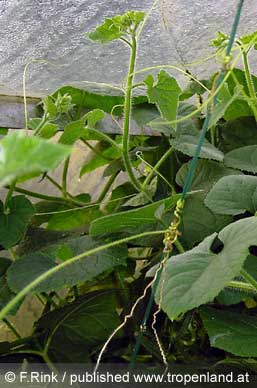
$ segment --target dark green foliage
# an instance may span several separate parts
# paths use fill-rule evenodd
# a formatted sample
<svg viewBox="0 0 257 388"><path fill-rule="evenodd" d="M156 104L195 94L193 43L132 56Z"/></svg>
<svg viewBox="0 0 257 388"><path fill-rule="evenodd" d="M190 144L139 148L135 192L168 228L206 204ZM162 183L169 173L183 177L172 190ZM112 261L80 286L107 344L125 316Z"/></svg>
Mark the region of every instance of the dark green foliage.
<svg viewBox="0 0 257 388"><path fill-rule="evenodd" d="M0 204L0 244L5 253L0 259L0 317L9 327L8 314L15 314L26 296L35 294L44 305L41 316L35 323L31 337L0 345L0 362L10 356L45 362L51 367L59 362L94 363L104 343L131 310L134 302L140 301L133 316L106 347L102 360L111 363L122 363L130 361L145 310L149 315L137 361L160 364L165 353L169 363L180 365L204 365L205 370L219 364L239 364L245 368L256 363L257 305L257 124L257 77L249 73L247 57L250 46L256 48L257 32L237 39L233 50L243 55L245 70L236 69L232 58L225 56L229 36L220 32L212 43L226 75L221 85L217 85L218 72L200 82L187 71L188 86L183 90L166 66L156 72L136 71L137 42L145 21L144 12L129 11L124 15L107 19L87 36L96 43L109 43L117 39L130 50L130 64L126 81L119 86L83 90L70 86L64 86L49 96L44 97L39 107L39 117L28 120L28 126L33 132L31 136L24 132L1 130L0 151L0 184L7 194ZM89 156L78 169L77 178L104 167L102 176L97 176L101 188L98 198L92 198L87 189L78 195L71 194L67 174L73 146L81 142L92 150ZM59 195L52 196L24 189L21 183L36 176L40 189L40 177L53 184ZM190 189L178 215L178 209L193 157L198 149L199 157ZM150 292L143 294L162 260L162 271L159 284L152 295L156 305L147 309ZM181 221L171 250L163 252L168 237L174 237L171 221ZM210 115L207 134L199 151L199 136L207 111ZM159 303L160 312L155 326L163 347L162 355L151 327ZM58 166L62 167L62 181L56 183L50 173ZM131 136L131 120L141 134ZM143 131L151 129L155 137ZM134 75L140 79L135 84ZM27 198L35 198L34 204Z"/></svg>

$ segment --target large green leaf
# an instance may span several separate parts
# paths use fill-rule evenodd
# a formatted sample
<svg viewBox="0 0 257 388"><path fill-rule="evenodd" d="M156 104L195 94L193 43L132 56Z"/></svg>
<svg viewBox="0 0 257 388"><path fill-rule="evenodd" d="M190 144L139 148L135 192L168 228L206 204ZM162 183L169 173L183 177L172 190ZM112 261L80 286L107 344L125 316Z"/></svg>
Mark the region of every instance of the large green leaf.
<svg viewBox="0 0 257 388"><path fill-rule="evenodd" d="M205 204L214 212L218 214L235 215L244 213L246 210L254 214L257 209L257 177L252 176L238 175L232 175L221 178L214 186L207 195L205 200Z"/></svg>
<svg viewBox="0 0 257 388"><path fill-rule="evenodd" d="M144 205L149 203L155 194L157 189L158 178L156 175L156 178L155 176L147 187L146 190L148 194L147 196L144 192L141 192L137 194L125 202L122 206L127 206L136 207ZM150 199L149 197L150 195Z"/></svg>
<svg viewBox="0 0 257 388"><path fill-rule="evenodd" d="M252 145L248 146L242 147L231 151L225 155L224 162L225 165L229 167L233 167L237 169L254 173L257 173L257 145Z"/></svg>
<svg viewBox="0 0 257 388"><path fill-rule="evenodd" d="M197 243L201 242L204 238L211 234L220 230L227 225L232 221L232 217L223 215L219 215L215 214L206 207L204 203L204 194L198 193L189 197L186 201L183 213L181 230L182 234L181 239L186 242L187 246L191 248Z"/></svg>
<svg viewBox="0 0 257 388"><path fill-rule="evenodd" d="M33 215L35 211L34 207L28 199L24 196L16 196L11 198L8 204L8 211L6 215L4 212L3 204L0 200L0 243L4 248L8 249L12 247L17 244L24 234L26 230L29 221Z"/></svg>
<svg viewBox="0 0 257 388"><path fill-rule="evenodd" d="M174 206L179 198L179 195L176 195L145 206L135 209L105 216L97 219L92 222L90 228L90 234L93 236L109 233L123 231L129 228L134 227L139 227L151 224L156 222L155 212L163 203L167 209Z"/></svg>
<svg viewBox="0 0 257 388"><path fill-rule="evenodd" d="M196 247L191 250L179 255L173 256L167 261L165 269L162 274L156 295L156 300L158 304L161 298L161 307L167 314L171 320L176 319L179 315L199 306L212 301L219 293L223 289L227 286L229 282L239 275L241 269L249 253L249 246L256 244L257 226L257 217L252 217L246 219L240 220L225 227L219 234L215 233L205 239ZM219 253L213 253L211 249L218 237L223 246ZM149 274L153 275L154 271L153 268ZM162 296L160 298L160 292L162 292Z"/></svg>
<svg viewBox="0 0 257 388"><path fill-rule="evenodd" d="M205 192L209 191L212 187L218 180L224 176L231 175L238 175L242 174L240 171L229 168L218 162L209 160L199 160L197 164L194 176L191 187L192 190L204 190ZM188 163L183 164L179 170L176 176L176 183L181 187L183 187L189 170L190 162L186 162Z"/></svg>
<svg viewBox="0 0 257 388"><path fill-rule="evenodd" d="M114 146L110 146L99 142L97 148L96 148L98 152L97 153L92 153L86 162L81 168L80 173L80 177L87 173L91 172L100 167L110 163L110 161L115 160L121 157L122 155L122 150Z"/></svg>
<svg viewBox="0 0 257 388"><path fill-rule="evenodd" d="M70 122L65 126L64 131L60 139L60 143L72 145L79 139L89 140L93 140L89 128L94 128L98 121L102 120L105 116L104 111L99 109L94 109L88 113L78 120Z"/></svg>
<svg viewBox="0 0 257 388"><path fill-rule="evenodd" d="M224 115L227 110L230 106L239 96L242 92L243 87L240 85L236 86L232 93L229 92L227 84L225 84L218 95L218 102L215 106L211 115L211 117L209 123L208 128L210 128L216 124Z"/></svg>
<svg viewBox="0 0 257 388"><path fill-rule="evenodd" d="M8 184L14 180L25 176L26 175L36 173L45 172L53 169L70 154L71 148L67 146L52 143L40 138L29 136L25 136L22 131L16 131L3 138L0 143L0 185L2 186Z"/></svg>
<svg viewBox="0 0 257 388"><path fill-rule="evenodd" d="M47 331L48 337L49 354L50 358L56 362L83 362L88 361L89 352L99 345L102 344L119 324L120 322L116 309L116 301L114 293L111 291L106 292L96 292L87 294L74 302L65 306L62 308L44 315L36 324L37 329Z"/></svg>
<svg viewBox="0 0 257 388"><path fill-rule="evenodd" d="M173 147L177 150L189 156L194 156L197 146L199 139L199 132L192 123L185 123L178 126L178 129L172 142ZM210 143L205 138L200 152L200 158L209 159L220 161L222 161L224 157L223 153L218 149Z"/></svg>
<svg viewBox="0 0 257 388"><path fill-rule="evenodd" d="M116 266L124 265L127 254L127 250L125 245L120 245L119 247L111 248L102 252L93 255L87 258L83 258L62 268L40 284L34 291L37 292L47 292L61 289L65 287L69 287L92 279L105 271L110 270ZM52 252L57 250L59 245L48 248L48 252L34 252L24 256L12 264L8 271L7 277L10 288L15 292L19 292L27 285L43 273L56 265L52 257ZM76 255L101 245L101 242L97 242L86 236L65 241L66 246L70 248L72 254ZM61 243L63 247L64 242Z"/></svg>
<svg viewBox="0 0 257 388"><path fill-rule="evenodd" d="M240 313L231 312L219 310L212 308L203 308L201 311L201 315L203 322L209 336L211 346L221 349L241 357L257 357L257 319L256 317Z"/></svg>
<svg viewBox="0 0 257 388"><path fill-rule="evenodd" d="M230 120L223 124L219 124L219 139L220 137L219 148L225 153L230 151L234 149L249 145L257 145L257 125L255 120L251 117L241 117L234 120Z"/></svg>
<svg viewBox="0 0 257 388"><path fill-rule="evenodd" d="M90 206L87 208L82 208L68 209L55 214L50 218L48 224L47 228L51 230L69 230L80 226L87 225L92 221L102 215L101 211L96 207L88 205Z"/></svg>
<svg viewBox="0 0 257 388"><path fill-rule="evenodd" d="M92 41L98 41L103 44L108 43L112 41L120 38L127 34L130 34L130 31L136 29L139 24L143 21L145 14L142 12L134 11L130 11L122 15L117 15L112 18L106 18L103 24L97 27L94 31L89 33L88 36Z"/></svg>
<svg viewBox="0 0 257 388"><path fill-rule="evenodd" d="M175 78L170 76L166 71L163 70L162 69L158 75L158 79L155 85L153 75L148 75L144 82L147 86L147 92L148 98L150 103L154 103L158 108L164 120L171 121L176 120L179 100L179 96L181 92L181 90Z"/></svg>

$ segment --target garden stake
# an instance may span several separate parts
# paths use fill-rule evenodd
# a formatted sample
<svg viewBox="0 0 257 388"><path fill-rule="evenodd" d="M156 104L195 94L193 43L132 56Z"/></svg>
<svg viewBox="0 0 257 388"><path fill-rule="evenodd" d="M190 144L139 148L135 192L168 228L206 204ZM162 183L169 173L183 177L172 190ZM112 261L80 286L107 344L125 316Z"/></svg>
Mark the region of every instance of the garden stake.
<svg viewBox="0 0 257 388"><path fill-rule="evenodd" d="M154 281L151 296L148 303L142 323L140 327L140 334L137 338L136 344L132 356L130 365L132 368L135 366L136 358L140 348L144 331L145 331L147 322L154 300L155 293L158 287L162 273L170 252L172 251L174 242L176 241L180 233L178 229L180 222L186 196L191 186L196 168L197 163L206 133L208 129L211 116L211 114L208 110L197 145L196 150L190 165L183 189L181 200L178 200L174 214L175 218L165 234L164 241L164 258L157 269L158 275ZM230 59L231 52L234 42L239 23L243 5L245 0L239 0L235 17L226 52L226 55L223 62L221 71L217 81L217 87L219 87L224 79ZM162 295L160 295L160 299L158 309L154 316L154 320L152 325L159 348L165 364L166 366L166 358L156 331L154 327L157 315L161 309L161 303ZM214 105L217 103L218 95L214 96ZM162 283L161 290L163 287Z"/></svg>

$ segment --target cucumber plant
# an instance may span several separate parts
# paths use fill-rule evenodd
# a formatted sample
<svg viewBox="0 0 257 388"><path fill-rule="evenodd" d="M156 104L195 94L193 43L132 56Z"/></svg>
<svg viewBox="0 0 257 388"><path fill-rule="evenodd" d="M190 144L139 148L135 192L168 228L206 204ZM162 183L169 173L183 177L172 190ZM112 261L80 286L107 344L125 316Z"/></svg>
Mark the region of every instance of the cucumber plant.
<svg viewBox="0 0 257 388"><path fill-rule="evenodd" d="M257 99L256 95L257 79L251 72L248 59L249 53L257 48L257 32L235 39L231 57L226 55L229 37L220 31L212 42L215 58L221 62L221 72L225 72L222 82L217 85L220 70L202 81L186 70L170 65L136 69L138 41L146 21L144 12L131 11L106 20L86 37L97 43L108 44L117 39L130 54L126 83L100 94L66 85L43 99L40 104L38 117L28 120L24 131L9 131L1 138L0 184L7 191L0 210L0 242L3 253L0 259L0 318L14 334L14 341L0 343L1 362L21 361L25 358L30 362L44 361L50 368L62 362L95 363L108 338L115 333L102 357L103 362L129 362L140 329L143 313L147 306L151 281L162 258L164 237L172 220L174 221L192 159L197 149L199 136L205 116L211 114L191 186L179 215L180 224L173 248L169 250L159 282L154 291L155 304L149 311L149 318L141 332L141 345L137 361L163 363L160 347L168 364L192 363L212 367L218 363L237 365L253 368L257 354L257 274L256 270L257 222L255 215L257 208ZM80 167L79 177L104 167L103 176L106 182L96 201L86 191L76 195L70 193L68 174L74 144L81 142L90 149L91 158ZM23 338L15 327L13 318L26 298L34 294L42 305L42 315L35 323L30 337ZM29 191L21 183L36 177L49 181L60 193L56 196ZM120 128L120 134L107 134L102 129L112 123ZM51 173L58 166L63 169L61 182L56 182ZM176 79L174 73L183 74L189 83L184 89ZM131 123L140 130L138 135L131 134ZM239 69L236 65L242 56L244 69ZM129 321L126 317L132 309L134 318ZM145 128L151 129L157 136L150 136Z"/></svg>

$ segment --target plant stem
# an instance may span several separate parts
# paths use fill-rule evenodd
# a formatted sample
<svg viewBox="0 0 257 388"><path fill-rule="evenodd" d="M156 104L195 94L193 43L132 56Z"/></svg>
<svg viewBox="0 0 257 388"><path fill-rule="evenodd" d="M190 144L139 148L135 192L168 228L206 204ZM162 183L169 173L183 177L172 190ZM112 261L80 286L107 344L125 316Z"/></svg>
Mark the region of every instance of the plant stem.
<svg viewBox="0 0 257 388"><path fill-rule="evenodd" d="M143 190L140 183L134 174L132 165L130 160L129 153L129 138L130 126L131 104L133 83L135 67L136 59L137 48L137 44L136 37L132 34L131 49L130 62L127 80L125 97L124 106L124 113L123 136L123 158L125 167L131 182L138 191Z"/></svg>
<svg viewBox="0 0 257 388"><path fill-rule="evenodd" d="M106 133L100 132L100 131L93 128L87 128L90 133L93 134L99 139L100 138L105 141L112 145L120 151L122 150L121 146L115 142L112 138L105 134Z"/></svg>
<svg viewBox="0 0 257 388"><path fill-rule="evenodd" d="M55 181L52 177L47 174L45 176L49 181L50 182L60 191L62 192L62 187L59 185L57 181Z"/></svg>
<svg viewBox="0 0 257 388"><path fill-rule="evenodd" d="M144 232L136 235L123 238L119 240L113 241L104 245L88 250L79 255L73 257L67 261L63 262L60 264L46 271L40 275L30 283L26 286L18 293L15 296L10 302L8 302L0 312L0 320L4 318L17 304L21 300L31 291L37 287L40 283L60 270L71 265L75 262L77 262L83 258L87 257L112 247L131 241L148 236L153 235L161 235L165 233L165 230L154 231Z"/></svg>
<svg viewBox="0 0 257 388"><path fill-rule="evenodd" d="M62 190L64 198L67 198L67 178L69 165L70 159L70 157L69 157L65 160L64 164L62 178Z"/></svg>
<svg viewBox="0 0 257 388"><path fill-rule="evenodd" d="M86 146L96 155L99 156L104 159L110 161L112 161L112 159L105 156L99 151L98 151L96 147L92 146L89 142L83 139L81 139Z"/></svg>
<svg viewBox="0 0 257 388"><path fill-rule="evenodd" d="M249 283L255 288L256 291L257 289L257 282L248 272L243 269L241 269L240 273L248 282Z"/></svg>
<svg viewBox="0 0 257 388"><path fill-rule="evenodd" d="M16 329L12 323L6 318L4 318L3 321L10 330L15 336L17 339L21 339L22 338L21 336Z"/></svg>
<svg viewBox="0 0 257 388"><path fill-rule="evenodd" d="M173 147L170 147L162 156L152 169L146 178L142 186L144 187L142 188L146 188L155 172L159 170L160 167L165 161L172 153L173 151ZM173 193L175 193L175 190L173 186L171 185Z"/></svg>
<svg viewBox="0 0 257 388"><path fill-rule="evenodd" d="M230 281L227 287L233 289L243 291L256 293L257 292L256 288L251 285L251 284L239 281Z"/></svg>
<svg viewBox="0 0 257 388"><path fill-rule="evenodd" d="M184 253L185 251L185 250L183 246L179 240L177 239L174 243L174 244L179 252L180 253Z"/></svg>
<svg viewBox="0 0 257 388"><path fill-rule="evenodd" d="M47 121L47 119L48 119L46 114L45 113L40 123L36 129L34 131L33 135L35 136L39 134L40 132L40 131L44 125Z"/></svg>
<svg viewBox="0 0 257 388"><path fill-rule="evenodd" d="M9 210L9 208L8 210L10 200L14 191L15 191L16 181L17 180L14 180L9 187L9 189L6 196L4 204L3 209L4 214L8 214Z"/></svg>
<svg viewBox="0 0 257 388"><path fill-rule="evenodd" d="M243 63L244 63L245 76L248 88L249 93L251 98L256 99L256 95L254 87L253 81L250 70L249 65L247 53L246 54L245 50L242 50Z"/></svg>
<svg viewBox="0 0 257 388"><path fill-rule="evenodd" d="M58 202L60 202L63 203L67 201L63 198L54 196L50 196L43 194L24 189L23 188L15 187L14 191L17 192L27 195L31 197L37 198L49 201Z"/></svg>
<svg viewBox="0 0 257 388"><path fill-rule="evenodd" d="M101 204L102 200L103 201L107 194L109 190L116 178L119 173L119 171L118 171L114 173L109 177L109 178L106 183L103 189L96 202L100 204Z"/></svg>
<svg viewBox="0 0 257 388"><path fill-rule="evenodd" d="M78 206L84 206L85 204L86 203L77 200L68 193L67 194L68 198L66 199L61 197L51 196L50 196L43 194L24 189L19 187L15 187L14 191L17 192L36 198L48 201L64 203L71 203L71 202ZM9 188L9 186L6 187Z"/></svg>
<svg viewBox="0 0 257 388"><path fill-rule="evenodd" d="M257 117L256 100L257 102L256 94L252 77L249 66L248 58L247 53L243 48L242 52L244 67L245 72L245 76L247 84L250 97L250 99L248 99L248 103L254 114L254 116L257 123Z"/></svg>

